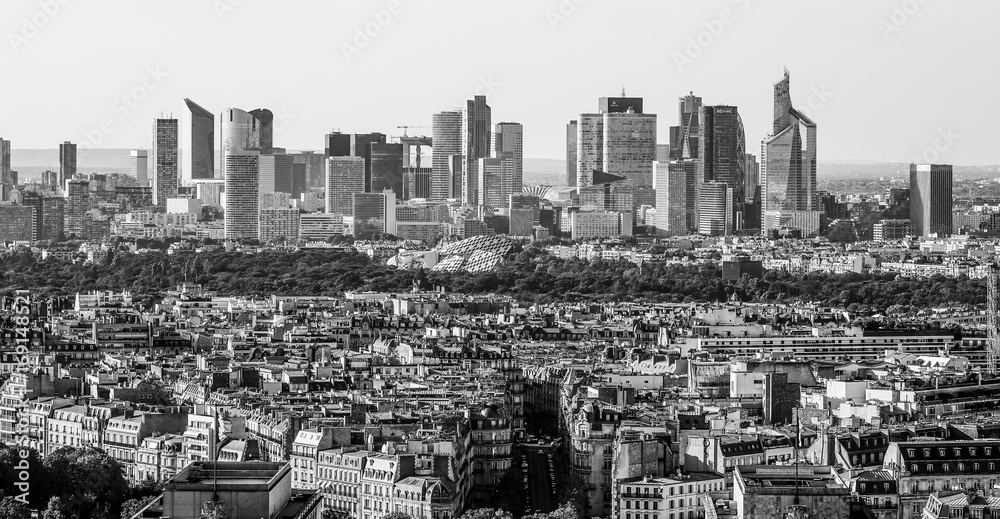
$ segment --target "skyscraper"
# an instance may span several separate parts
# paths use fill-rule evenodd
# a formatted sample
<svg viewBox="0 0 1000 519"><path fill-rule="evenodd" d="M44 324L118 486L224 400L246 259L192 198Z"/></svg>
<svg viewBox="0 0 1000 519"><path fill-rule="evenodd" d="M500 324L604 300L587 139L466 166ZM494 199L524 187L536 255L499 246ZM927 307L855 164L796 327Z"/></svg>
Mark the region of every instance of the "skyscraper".
<svg viewBox="0 0 1000 519"><path fill-rule="evenodd" d="M260 152L256 150L248 151L238 151L232 150L223 154L225 176L225 200L224 217L225 235L226 239L257 239L259 235L259 180Z"/></svg>
<svg viewBox="0 0 1000 519"><path fill-rule="evenodd" d="M734 207L733 198L733 188L724 182L709 181L701 185L699 203L700 209L698 230L700 234L712 236L727 236L732 234L732 224L734 219L732 212Z"/></svg>
<svg viewBox="0 0 1000 519"><path fill-rule="evenodd" d="M373 239L380 235L390 234L396 235L396 197L394 192L390 190L385 190L381 192L357 193L351 195L353 220L354 219L353 234L356 239Z"/></svg>
<svg viewBox="0 0 1000 519"><path fill-rule="evenodd" d="M353 214L353 193L364 193L364 159L360 157L329 157L327 161L326 184L326 203L325 207L327 213L335 213L348 216Z"/></svg>
<svg viewBox="0 0 1000 519"><path fill-rule="evenodd" d="M438 201L456 197L461 198L461 192L453 192L453 180L451 176L451 165L453 156L461 156L463 144L462 131L462 115L460 111L444 111L433 115L433 131L432 140L433 144L431 190L431 199Z"/></svg>
<svg viewBox="0 0 1000 519"><path fill-rule="evenodd" d="M566 127L566 180L567 186L573 187L577 185L577 129L577 120L571 120Z"/></svg>
<svg viewBox="0 0 1000 519"><path fill-rule="evenodd" d="M130 174L137 179L140 186L148 186L148 154L147 150L130 150Z"/></svg>
<svg viewBox="0 0 1000 519"><path fill-rule="evenodd" d="M697 138L700 124L699 117L699 110L702 105L702 97L694 96L693 92L688 95L680 97L678 101L678 125L670 127L670 156L671 160L694 159L699 157Z"/></svg>
<svg viewBox="0 0 1000 519"><path fill-rule="evenodd" d="M261 152L259 160L259 193L262 195L278 192L292 194L292 184L293 160L291 156L283 153L265 153Z"/></svg>
<svg viewBox="0 0 1000 519"><path fill-rule="evenodd" d="M220 122L220 143L223 156L222 171L224 179L226 172L226 165L225 154L229 152L236 152L252 150L266 150L273 147L273 116L268 109L259 109L248 112L235 108L228 108L222 114Z"/></svg>
<svg viewBox="0 0 1000 519"><path fill-rule="evenodd" d="M744 199L746 203L754 203L755 198L759 195L759 166L756 155L752 154L746 154L745 165L745 170Z"/></svg>
<svg viewBox="0 0 1000 519"><path fill-rule="evenodd" d="M185 102L189 111L190 124L189 128L190 148L186 155L184 175L187 180L204 179L214 178L214 153L215 149L214 114L205 109L189 99L185 98Z"/></svg>
<svg viewBox="0 0 1000 519"><path fill-rule="evenodd" d="M476 170L479 175L477 182L478 189L477 192L478 197L474 204L491 208L501 208L506 206L504 192L504 184L503 180L505 175L506 165L503 159L497 158L479 158Z"/></svg>
<svg viewBox="0 0 1000 519"><path fill-rule="evenodd" d="M673 162L655 161L654 166L654 184L656 200L656 210L654 221L657 235L665 235L672 236L686 234L688 229L687 220L687 175L683 162Z"/></svg>
<svg viewBox="0 0 1000 519"><path fill-rule="evenodd" d="M90 185L88 180L78 179L72 179L67 181L65 195L66 199L64 213L64 230L66 237L73 237L84 238L84 220L86 212L90 210L90 196L89 189Z"/></svg>
<svg viewBox="0 0 1000 519"><path fill-rule="evenodd" d="M503 187L502 204L498 207L504 207L509 195L521 193L523 188L523 128L520 123L506 122L496 124L494 139L494 157L501 159L503 163L503 174L502 183Z"/></svg>
<svg viewBox="0 0 1000 519"><path fill-rule="evenodd" d="M10 186L14 185L11 173L11 141L0 138L0 184L4 184Z"/></svg>
<svg viewBox="0 0 1000 519"><path fill-rule="evenodd" d="M656 149L656 115L642 113L642 98L600 98L598 113L581 114L577 119L577 187L592 186L594 170L628 178L635 186L652 187L652 163L655 159Z"/></svg>
<svg viewBox="0 0 1000 519"><path fill-rule="evenodd" d="M386 143L386 135L378 132L362 134L353 133L345 134L338 132L334 132L326 136L326 152L328 157L359 157L364 159L365 167L364 185L367 192L372 190L372 164L371 145Z"/></svg>
<svg viewBox="0 0 1000 519"><path fill-rule="evenodd" d="M910 218L913 229L917 235L926 237L934 234L940 237L950 236L952 232L953 178L953 170L951 165L935 164L910 164Z"/></svg>
<svg viewBox="0 0 1000 519"><path fill-rule="evenodd" d="M760 170L762 214L773 213L770 217L762 216L762 233L769 233L769 222L782 220L776 216L778 212L801 211L815 211L814 196L816 189L816 124L793 107L791 102L789 73L786 68L783 78L774 85L774 116L772 133L763 140L761 149Z"/></svg>
<svg viewBox="0 0 1000 519"><path fill-rule="evenodd" d="M700 124L697 135L699 154L697 175L701 182L720 182L732 188L732 198L733 207L727 213L734 219L727 224L731 230L743 229L743 217L744 193L746 178L746 158L745 139L743 123L735 106L719 106L700 106L699 113Z"/></svg>
<svg viewBox="0 0 1000 519"><path fill-rule="evenodd" d="M152 151L153 157L153 202L158 207L165 208L167 198L177 198L179 184L178 167L178 120L171 118L159 118L154 120L153 131L154 138Z"/></svg>
<svg viewBox="0 0 1000 519"><path fill-rule="evenodd" d="M492 132L491 109L486 102L486 97L477 95L472 100L468 100L462 116L462 126L463 138L462 143L463 169L463 203L467 205L475 205L479 199L479 182L478 164L480 158L487 158L491 156L491 142Z"/></svg>
<svg viewBox="0 0 1000 519"><path fill-rule="evenodd" d="M66 181L73 178L77 171L77 145L68 141L59 145L59 162L60 188L65 189Z"/></svg>
<svg viewBox="0 0 1000 519"><path fill-rule="evenodd" d="M371 179L370 192L381 193L387 189L393 191L398 199L403 197L404 193L403 158L404 143L386 143L371 143L370 148L370 162Z"/></svg>

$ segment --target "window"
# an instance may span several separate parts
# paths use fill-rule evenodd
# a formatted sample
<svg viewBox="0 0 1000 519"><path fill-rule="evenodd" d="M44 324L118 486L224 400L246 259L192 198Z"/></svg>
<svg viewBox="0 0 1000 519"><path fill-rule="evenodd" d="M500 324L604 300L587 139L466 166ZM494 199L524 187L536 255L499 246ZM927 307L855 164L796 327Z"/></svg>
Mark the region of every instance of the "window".
<svg viewBox="0 0 1000 519"><path fill-rule="evenodd" d="M927 473L928 472L933 472L933 464L928 463L926 466Z"/></svg>

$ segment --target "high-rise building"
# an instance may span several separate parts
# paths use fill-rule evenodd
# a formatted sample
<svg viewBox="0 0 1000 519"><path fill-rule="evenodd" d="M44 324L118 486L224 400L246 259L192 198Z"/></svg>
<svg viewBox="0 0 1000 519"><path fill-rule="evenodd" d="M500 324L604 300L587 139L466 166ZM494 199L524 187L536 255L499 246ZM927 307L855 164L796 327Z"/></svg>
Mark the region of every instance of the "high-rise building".
<svg viewBox="0 0 1000 519"><path fill-rule="evenodd" d="M699 153L697 177L703 182L720 182L729 186L732 190L733 208L727 212L734 219L726 225L732 230L740 230L743 226L743 207L745 202L746 160L745 137L743 124L736 106L700 106L699 111L700 126L697 135Z"/></svg>
<svg viewBox="0 0 1000 519"><path fill-rule="evenodd" d="M474 204L491 208L502 208L505 204L504 177L506 173L507 165L503 159L497 158L479 158L476 169L479 175L476 183L478 187L477 193L478 197Z"/></svg>
<svg viewBox="0 0 1000 519"><path fill-rule="evenodd" d="M656 115L641 112L641 98L624 98L601 98L599 105L601 112L594 114L581 114L577 119L577 187L592 186L594 170L628 178L638 187L652 187L652 163L656 157ZM611 108L615 111L604 111Z"/></svg>
<svg viewBox="0 0 1000 519"><path fill-rule="evenodd" d="M11 186L15 185L11 176L11 141L0 138L0 184Z"/></svg>
<svg viewBox="0 0 1000 519"><path fill-rule="evenodd" d="M66 181L73 178L77 171L77 145L68 141L59 145L59 160L60 188L65 188Z"/></svg>
<svg viewBox="0 0 1000 519"><path fill-rule="evenodd" d="M214 178L214 170L215 162L214 155L215 147L214 114L205 109L189 99L184 98L188 111L190 125L186 127L189 132L189 143L190 147L185 157L184 177L186 180L207 179Z"/></svg>
<svg viewBox="0 0 1000 519"><path fill-rule="evenodd" d="M91 209L89 187L90 189L90 181L82 179L71 179L66 182L64 220L64 231L66 236L70 237L74 236L78 238L84 237L84 221L86 213Z"/></svg>
<svg viewBox="0 0 1000 519"><path fill-rule="evenodd" d="M59 197L44 197L42 200L42 216L41 221L42 225L39 235L39 240L62 240L65 236L64 232L66 199Z"/></svg>
<svg viewBox="0 0 1000 519"><path fill-rule="evenodd" d="M656 200L656 211L654 219L656 234L672 236L686 234L688 229L687 214L687 174L682 162L668 162L655 161L654 166L654 184Z"/></svg>
<svg viewBox="0 0 1000 519"><path fill-rule="evenodd" d="M791 105L789 73L786 68L783 78L774 85L774 116L772 132L761 144L760 171L762 215L769 212L774 214L769 217L762 217L762 232L767 235L769 222L783 220L775 214L782 211L815 211L816 175L816 124Z"/></svg>
<svg viewBox="0 0 1000 519"><path fill-rule="evenodd" d="M753 203L759 194L759 166L756 155L752 154L746 154L745 167L744 201L747 203Z"/></svg>
<svg viewBox="0 0 1000 519"><path fill-rule="evenodd" d="M352 211L354 223L353 228L353 234L356 239L372 239L378 236L387 234L396 235L396 200L395 193L389 189L379 193L356 193L352 195Z"/></svg>
<svg viewBox="0 0 1000 519"><path fill-rule="evenodd" d="M670 127L670 156L671 160L695 159L699 158L699 152L697 138L699 127L699 110L702 105L702 97L694 96L693 92L688 95L680 97L678 101L678 126Z"/></svg>
<svg viewBox="0 0 1000 519"><path fill-rule="evenodd" d="M432 138L425 136L404 136L398 139L402 145L403 167L403 193L396 198L405 200L416 198L427 199L431 198L431 187L433 171L432 167L433 159L433 143Z"/></svg>
<svg viewBox="0 0 1000 519"><path fill-rule="evenodd" d="M349 216L353 214L353 193L364 193L364 159L360 157L352 157L327 157L326 190L326 203L325 208L327 213L334 213Z"/></svg>
<svg viewBox="0 0 1000 519"><path fill-rule="evenodd" d="M479 174L478 169L479 159L491 157L491 144L492 132L491 109L486 102L486 96L476 95L473 100L468 100L462 116L462 123L463 189L462 200L465 205L475 205L479 199Z"/></svg>
<svg viewBox="0 0 1000 519"><path fill-rule="evenodd" d="M635 187L632 181L623 177L596 171L592 177L593 185L578 187L579 199L581 210L590 211L609 211L633 214L635 206L634 199Z"/></svg>
<svg viewBox="0 0 1000 519"><path fill-rule="evenodd" d="M257 239L259 235L259 184L260 152L256 150L250 151L228 151L223 154L225 177L225 204L224 215L225 235L226 239Z"/></svg>
<svg viewBox="0 0 1000 519"><path fill-rule="evenodd" d="M371 145L376 144L386 144L386 137L383 133L351 134L345 134L338 132L334 132L326 136L326 149L327 157L359 157L364 159L365 169L364 184L366 192L372 190L372 173L371 168L372 164Z"/></svg>
<svg viewBox="0 0 1000 519"><path fill-rule="evenodd" d="M299 237L300 231L300 213L298 209L286 207L282 208L274 207L260 208L258 238L262 243L266 243L284 238L287 241L293 242Z"/></svg>
<svg viewBox="0 0 1000 519"><path fill-rule="evenodd" d="M261 153L259 164L259 192L261 195L279 192L292 194L293 170L293 160L291 156L283 153Z"/></svg>
<svg viewBox="0 0 1000 519"><path fill-rule="evenodd" d="M431 190L430 199L438 201L453 198L461 198L461 190L453 191L454 181L452 174L452 161L455 156L461 157L463 145L462 130L462 113L456 109L452 111L444 111L433 115L433 133L432 140L433 144Z"/></svg>
<svg viewBox="0 0 1000 519"><path fill-rule="evenodd" d="M268 109L259 109L248 112L235 108L228 108L222 113L220 123L220 138L221 152L223 156L222 171L223 179L226 175L226 166L225 154L231 152L238 152L252 150L266 150L273 147L273 115Z"/></svg>
<svg viewBox="0 0 1000 519"><path fill-rule="evenodd" d="M951 236L952 232L953 180L953 169L951 165L937 164L910 164L910 218L913 229L916 235L925 237L933 234L939 237Z"/></svg>
<svg viewBox="0 0 1000 519"><path fill-rule="evenodd" d="M35 242L38 238L38 230L36 226L36 211L34 207L26 205L0 205L0 243L14 241Z"/></svg>
<svg viewBox="0 0 1000 519"><path fill-rule="evenodd" d="M698 234L713 236L728 236L732 234L734 200L733 187L723 182L705 182L700 189L699 207L700 205Z"/></svg>
<svg viewBox="0 0 1000 519"><path fill-rule="evenodd" d="M153 133L154 137L152 150L153 158L153 173L152 177L153 197L154 204L158 207L165 208L167 198L177 198L179 184L178 167L178 120L171 118L159 118L154 120Z"/></svg>
<svg viewBox="0 0 1000 519"><path fill-rule="evenodd" d="M399 199L404 197L404 178L403 174L404 148L404 143L386 143L374 143L370 144L371 170L371 179L370 192L379 193L387 189L393 191Z"/></svg>
<svg viewBox="0 0 1000 519"><path fill-rule="evenodd" d="M577 186L577 136L578 132L576 120L571 120L566 127L566 185L572 187Z"/></svg>
<svg viewBox="0 0 1000 519"><path fill-rule="evenodd" d="M503 187L503 194L502 199L505 203L509 195L521 193L523 189L523 128L520 123L502 122L495 125L494 146L494 157L502 160L504 165L504 174L502 179Z"/></svg>
<svg viewBox="0 0 1000 519"><path fill-rule="evenodd" d="M130 174L137 179L140 186L147 186L149 181L148 178L148 151L142 149L130 150Z"/></svg>
<svg viewBox="0 0 1000 519"><path fill-rule="evenodd" d="M309 151L291 154L293 158L293 164L301 164L305 166L305 187L303 193L311 188L320 188L324 186L326 171L326 155Z"/></svg>

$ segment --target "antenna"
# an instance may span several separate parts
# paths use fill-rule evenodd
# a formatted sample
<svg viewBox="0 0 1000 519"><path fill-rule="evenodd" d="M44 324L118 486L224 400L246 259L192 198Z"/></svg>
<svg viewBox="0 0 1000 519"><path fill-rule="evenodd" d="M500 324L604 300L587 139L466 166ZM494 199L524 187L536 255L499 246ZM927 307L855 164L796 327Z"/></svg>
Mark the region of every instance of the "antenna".
<svg viewBox="0 0 1000 519"><path fill-rule="evenodd" d="M626 95L624 85L622 88L621 95L622 97L626 97Z"/></svg>

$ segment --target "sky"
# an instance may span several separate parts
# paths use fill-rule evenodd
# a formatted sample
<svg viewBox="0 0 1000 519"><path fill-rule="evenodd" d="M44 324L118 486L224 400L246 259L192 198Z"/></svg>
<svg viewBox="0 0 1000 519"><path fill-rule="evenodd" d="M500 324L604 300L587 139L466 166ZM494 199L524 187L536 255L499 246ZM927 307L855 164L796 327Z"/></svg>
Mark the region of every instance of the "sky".
<svg viewBox="0 0 1000 519"><path fill-rule="evenodd" d="M401 125L410 125L409 134L431 134L431 114L456 107L476 94L486 94L494 122L511 121L523 123L525 158L565 158L565 124L579 114L596 111L599 96L643 96L646 113L658 113L658 140L665 143L669 126L677 124L677 97L692 91L708 104L737 105L745 126L748 152L757 152L772 123L772 84L789 68L793 103L817 122L819 159L949 163L957 165L1000 164L1000 109L1000 32L995 29L1000 3L993 0L721 0L717 1L635 0L283 0L6 0L0 4L0 51L5 93L0 132L16 149L53 148L66 139L86 148L150 148L152 119L161 114L182 118L186 96L218 115L227 107L271 109L275 114L275 145L292 149L323 149L323 135L331 130L402 135Z"/></svg>

